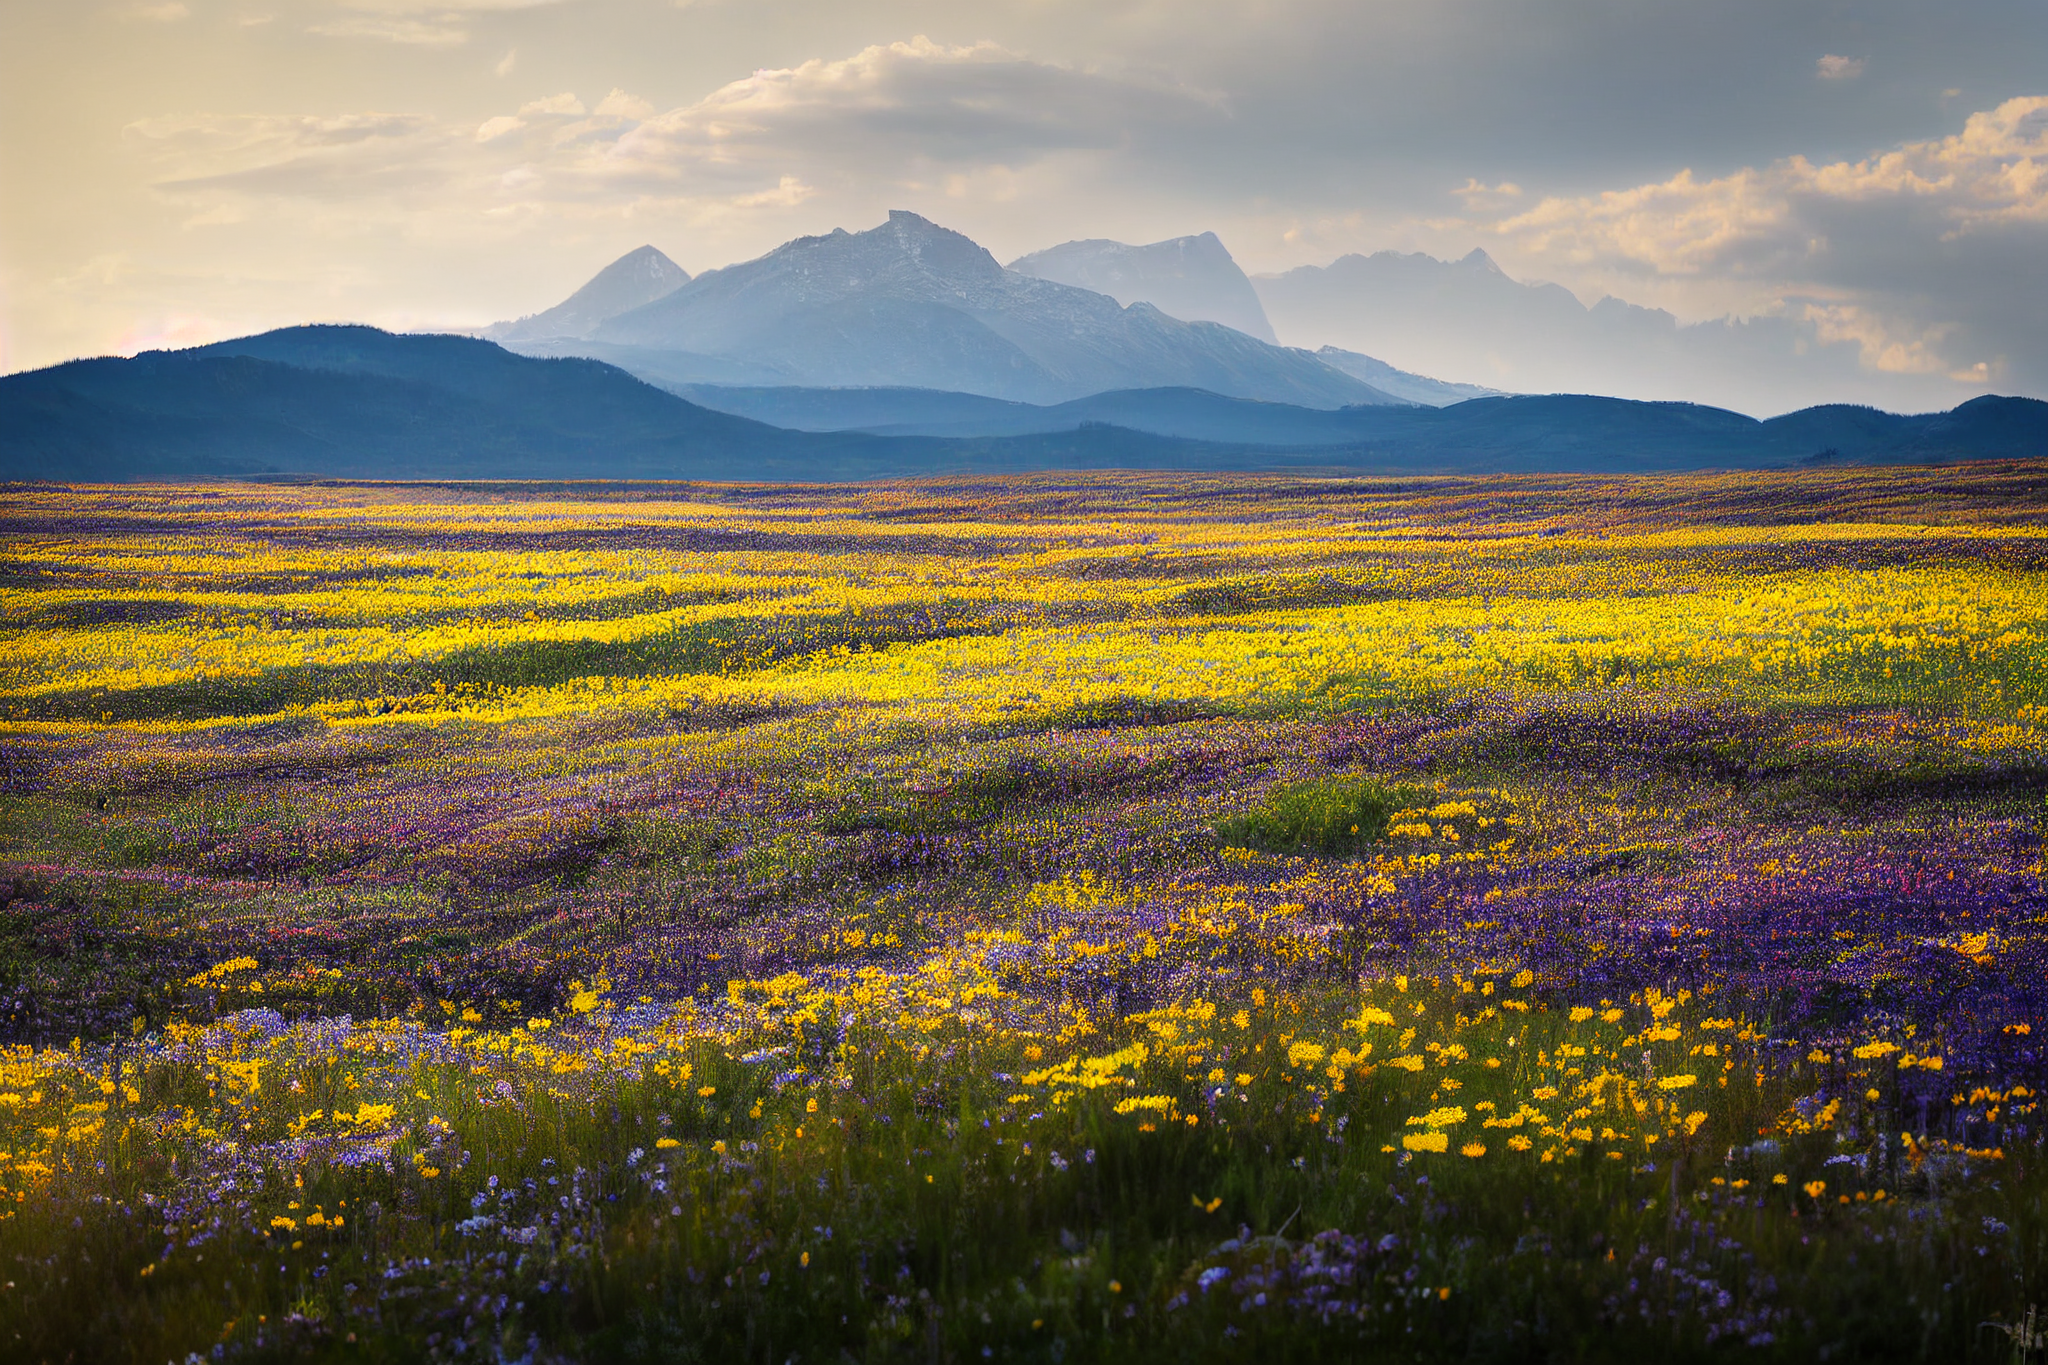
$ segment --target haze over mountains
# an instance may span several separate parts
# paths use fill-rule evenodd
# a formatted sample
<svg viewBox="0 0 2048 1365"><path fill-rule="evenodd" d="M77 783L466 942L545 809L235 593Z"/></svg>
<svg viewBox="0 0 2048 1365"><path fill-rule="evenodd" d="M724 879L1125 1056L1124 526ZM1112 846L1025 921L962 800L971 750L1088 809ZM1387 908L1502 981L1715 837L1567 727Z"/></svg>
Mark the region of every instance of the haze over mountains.
<svg viewBox="0 0 2048 1365"><path fill-rule="evenodd" d="M1109 295L1124 305L1145 301L1176 318L1218 322L1275 345L1279 342L1252 285L1213 231L1137 246L1104 239L1075 240L1014 260L1008 270Z"/></svg>
<svg viewBox="0 0 2048 1365"><path fill-rule="evenodd" d="M1503 395L1502 390L1479 385L1445 381L1398 369L1384 361L1371 356L1325 344L1315 352L1318 359L1404 402L1426 406L1446 406L1472 398Z"/></svg>
<svg viewBox="0 0 2048 1365"><path fill-rule="evenodd" d="M911 213L896 211L879 228L796 239L753 261L705 272L656 300L609 317L581 338L557 337L534 350L595 355L665 382L762 383L821 387L896 386L963 392L1028 403L1057 403L1112 389L1181 386L1237 397L1326 408L1399 401L1304 351L1280 348L1217 322L1180 320L1143 301L1126 307L1108 295L1004 269L980 245Z"/></svg>
<svg viewBox="0 0 2048 1365"><path fill-rule="evenodd" d="M1275 469L1402 473L1567 470L1639 471L1787 465L1828 450L1846 459L1918 461L2048 454L2048 402L1985 397L1949 413L1904 418L1861 408L1816 408L1764 422L1721 409L1577 396L1489 397L1438 408L1380 404L1331 411L1232 399L1201 391L1159 389L1098 394L1054 415L1062 429L959 436L790 430L703 408L597 361L523 357L480 339L327 326L293 328L191 350L75 362L0 378L0 479L127 481L280 475L347 478L820 480L1082 468ZM835 397L827 390L782 389L769 395L789 421L789 403ZM961 430L988 430L987 414L968 413ZM964 395L935 395L956 404L998 402Z"/></svg>
<svg viewBox="0 0 2048 1365"><path fill-rule="evenodd" d="M1777 396L1765 412L1797 409L1818 393L1904 408L1940 387L1923 378L1867 369L1857 341L1808 317L1776 316L1682 324L1671 314L1605 297L1589 307L1561 286L1513 280L1481 250L1455 261L1392 252L1344 256L1328 265L1248 278L1213 232L1136 245L1100 239L1075 240L1021 257L1005 268L969 239L900 210L878 229L795 240L762 257L691 279L650 246L620 259L557 308L478 332L532 354L598 357L709 405L725 401L705 386L929 389L1053 407L1106 389L1196 387L1227 396L1324 408L1385 401L1439 405L1502 392L1587 391L1663 401L1753 402L1759 392ZM924 430L928 415L911 404L883 424Z"/></svg>
<svg viewBox="0 0 2048 1365"><path fill-rule="evenodd" d="M1090 240L1036 254L1018 265L1122 288L1131 300L1001 265L969 239L900 211L879 228L796 239L762 258L692 278L650 246L617 260L560 305L473 336L397 336L367 327L301 326L188 350L77 362L0 378L0 478L145 479L271 474L393 478L563 478L824 479L1053 468L1317 468L1414 472L1782 466L1817 459L1905 461L2048 456L2048 403L1988 396L1948 412L1906 417L1849 405L1810 407L1767 421L1703 405L1570 395L1513 396L1404 371L1375 356L1327 344L1318 352L1276 346L1217 320L1172 318L1143 293L1260 325L1259 297L1211 234L1136 247ZM1338 307L1346 297L1496 328L1501 345L1535 349L1574 326L1581 336L1634 335L1653 360L1656 338L1716 336L1613 301L1588 311L1562 290L1514 283L1478 254L1454 264L1403 256L1356 257L1257 283L1266 300L1332 327L1381 326Z"/></svg>
<svg viewBox="0 0 2048 1365"><path fill-rule="evenodd" d="M1953 387L1914 375L1867 370L1854 337L1824 329L1811 317L1771 316L1681 324L1672 314L1607 297L1588 307L1561 285L1514 281L1482 250L1455 261L1389 251L1341 257L1326 267L1307 266L1250 280L1277 332L1292 343L1363 351L1397 365L1522 392L1592 391L1633 398L1721 403L1753 410L1790 410L1825 395L1906 408Z"/></svg>
<svg viewBox="0 0 2048 1365"><path fill-rule="evenodd" d="M663 297L690 281L690 275L653 246L642 246L611 263L562 303L534 315L482 329L477 334L494 341L507 341L589 337L603 322Z"/></svg>

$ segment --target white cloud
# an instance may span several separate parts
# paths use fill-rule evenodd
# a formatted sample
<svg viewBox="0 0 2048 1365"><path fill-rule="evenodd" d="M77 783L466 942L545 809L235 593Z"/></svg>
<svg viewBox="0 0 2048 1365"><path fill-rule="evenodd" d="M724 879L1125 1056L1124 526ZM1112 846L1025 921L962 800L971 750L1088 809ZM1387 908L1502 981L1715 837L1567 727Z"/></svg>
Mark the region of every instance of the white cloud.
<svg viewBox="0 0 2048 1365"><path fill-rule="evenodd" d="M587 112L580 100L572 93L567 92L528 102L520 107L519 114L524 115L581 115Z"/></svg>
<svg viewBox="0 0 2048 1365"><path fill-rule="evenodd" d="M1838 81L1851 80L1861 75L1866 67L1866 59L1834 54L1825 54L1819 58L1816 64L1816 75L1823 80Z"/></svg>
<svg viewBox="0 0 2048 1365"><path fill-rule="evenodd" d="M1220 101L1172 84L1037 61L989 43L947 47L920 36L905 42L871 46L849 58L762 71L723 87L698 102L645 118L582 169L595 176L652 187L703 179L777 177L800 166L809 174L845 182L867 178L920 179L937 167L953 173L978 165L1008 165L1062 152L1130 151L1165 129L1183 132L1225 117Z"/></svg>
<svg viewBox="0 0 2048 1365"><path fill-rule="evenodd" d="M783 176L775 188L734 196L730 201L733 207L744 209L771 207L787 208L796 206L818 193L793 176Z"/></svg>
<svg viewBox="0 0 2048 1365"><path fill-rule="evenodd" d="M1522 186L1509 181L1490 186L1475 178L1468 177L1466 183L1451 192L1463 201L1467 210L1475 212L1504 210L1518 204L1523 194Z"/></svg>
<svg viewBox="0 0 2048 1365"><path fill-rule="evenodd" d="M1625 262L1662 275L1784 266L1828 252L1831 242L1819 219L1846 207L1907 212L1922 230L1944 241L2004 222L2048 223L2048 96L2017 98L1969 117L1962 132L1947 138L1909 143L1862 160L1816 165L1802 156L1704 181L1685 170L1667 181L1578 199L1550 198L1523 214L1498 222L1493 228L1535 252L1580 261Z"/></svg>
<svg viewBox="0 0 2048 1365"><path fill-rule="evenodd" d="M139 5L130 12L133 17L154 22L177 22L190 17L191 11L187 5L176 0L169 0L165 3Z"/></svg>
<svg viewBox="0 0 2048 1365"><path fill-rule="evenodd" d="M341 16L311 25L309 31L320 36L365 38L412 45L451 46L467 43L471 35L470 20L481 14L527 10L568 2L564 0L334 0ZM508 52L499 75L508 73L514 55Z"/></svg>
<svg viewBox="0 0 2048 1365"><path fill-rule="evenodd" d="M380 193L410 203L432 188L437 212L630 213L657 202L687 213L724 208L787 208L834 193L864 206L872 196L919 192L999 202L1017 199L1033 166L1061 157L1142 158L1149 142L1228 117L1217 100L1163 82L1037 61L990 44L947 46L920 39L867 48L846 59L762 71L667 112L616 88L592 112L570 91L531 101L477 123L447 126L416 115L363 114L336 118L204 115L146 120L128 129L129 141L156 164L158 188L187 200L221 196L352 201L354 213L376 214Z"/></svg>
<svg viewBox="0 0 2048 1365"><path fill-rule="evenodd" d="M1706 180L1684 171L1665 181L1579 198L1554 197L1485 225L1527 264L1568 275L1642 281L1687 280L1745 299L1758 311L1781 311L1813 323L1824 340L1857 342L1868 369L1901 374L1968 372L2043 354L2042 273L2018 263L2048 258L2048 96L2017 98L1970 116L1959 134L1906 143L1859 160L1817 164L1800 155Z"/></svg>
<svg viewBox="0 0 2048 1365"><path fill-rule="evenodd" d="M507 50L503 57L493 67L494 74L503 77L510 76L517 65L517 49L513 48Z"/></svg>
<svg viewBox="0 0 2048 1365"><path fill-rule="evenodd" d="M308 31L319 36L345 38L363 38L417 46L455 46L468 42L469 32L466 27L444 18L417 19L400 16L375 15L346 17L311 26Z"/></svg>
<svg viewBox="0 0 2048 1365"><path fill-rule="evenodd" d="M615 87L598 105L595 113L601 117L642 120L655 113L655 106L646 100L633 96Z"/></svg>
<svg viewBox="0 0 2048 1365"><path fill-rule="evenodd" d="M430 126L424 117L405 114L365 113L330 116L299 116L199 114L150 118L131 123L123 132L130 143L181 173L219 172L224 159L270 160L295 152L417 137Z"/></svg>
<svg viewBox="0 0 2048 1365"><path fill-rule="evenodd" d="M1953 368L1938 354L1941 343L1957 329L1951 324L1917 327L1901 319L1880 317L1867 308L1854 304L1808 303L1800 311L1799 317L1812 325L1822 343L1853 342L1858 346L1864 367L1886 374L1947 374Z"/></svg>
<svg viewBox="0 0 2048 1365"><path fill-rule="evenodd" d="M430 187L445 170L446 146L456 135L422 116L407 114L365 113L334 116L229 115L201 114L152 118L131 123L122 132L128 145L151 164L157 188L182 204L209 207L224 200L293 198L332 202Z"/></svg>

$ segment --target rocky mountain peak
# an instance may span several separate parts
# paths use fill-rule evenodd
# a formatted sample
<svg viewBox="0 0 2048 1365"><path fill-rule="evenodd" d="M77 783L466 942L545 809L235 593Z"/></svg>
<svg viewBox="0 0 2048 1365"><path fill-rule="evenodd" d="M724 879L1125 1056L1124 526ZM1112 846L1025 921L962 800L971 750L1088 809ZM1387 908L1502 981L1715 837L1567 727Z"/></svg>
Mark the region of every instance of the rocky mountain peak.
<svg viewBox="0 0 2048 1365"><path fill-rule="evenodd" d="M1214 232L1205 232L1137 246L1106 239L1079 239L1022 257L1010 264L1011 271L1106 294L1127 306L1143 301L1181 320L1217 322L1272 344L1276 339L1253 287Z"/></svg>
<svg viewBox="0 0 2048 1365"><path fill-rule="evenodd" d="M494 340L529 340L558 337L586 337L606 320L665 297L691 280L689 274L655 247L645 244L610 263L562 303L539 313L484 329L482 335Z"/></svg>

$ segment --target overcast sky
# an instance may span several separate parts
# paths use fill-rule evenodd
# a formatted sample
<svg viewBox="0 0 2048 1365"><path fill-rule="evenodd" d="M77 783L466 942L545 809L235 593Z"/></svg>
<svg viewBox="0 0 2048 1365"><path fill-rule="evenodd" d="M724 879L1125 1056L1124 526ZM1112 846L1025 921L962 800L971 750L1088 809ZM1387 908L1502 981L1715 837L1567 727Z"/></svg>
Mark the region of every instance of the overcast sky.
<svg viewBox="0 0 2048 1365"><path fill-rule="evenodd" d="M1214 229L1249 272L1271 271L1389 247L1451 257L1483 245L1512 275L1667 308L1686 319L1789 311L1858 341L1869 368L2048 396L2048 5L2039 0L998 0L263 0L13 0L0 7L0 370L326 319L405 327L489 322L549 306L623 251L651 242L693 272L747 258L801 233L870 226L898 206L971 234L1003 259L1076 237L1140 241Z"/></svg>

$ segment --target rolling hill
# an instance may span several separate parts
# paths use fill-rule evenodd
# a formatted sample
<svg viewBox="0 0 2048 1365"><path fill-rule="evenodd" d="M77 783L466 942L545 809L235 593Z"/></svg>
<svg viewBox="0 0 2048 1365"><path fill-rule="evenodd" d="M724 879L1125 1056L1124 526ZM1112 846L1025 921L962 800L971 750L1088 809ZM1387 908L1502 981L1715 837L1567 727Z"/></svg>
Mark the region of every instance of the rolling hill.
<svg viewBox="0 0 2048 1365"><path fill-rule="evenodd" d="M916 395L929 431L793 430L904 410L901 393L763 389L702 393L790 427L714 410L591 359L533 359L471 337L393 335L367 327L297 327L184 351L82 361L0 378L0 480L167 480L280 475L362 478L598 478L823 480L1064 468L1319 469L1416 473L1535 470L1635 471L1787 465L1806 460L1905 461L2048 457L2048 402L1986 396L1945 413L1904 416L1842 405L1807 409L1765 421L1700 405L1565 395L1478 398L1441 408L1375 405L1329 410L1242 401L1188 388L1112 392L1042 409L959 394Z"/></svg>

